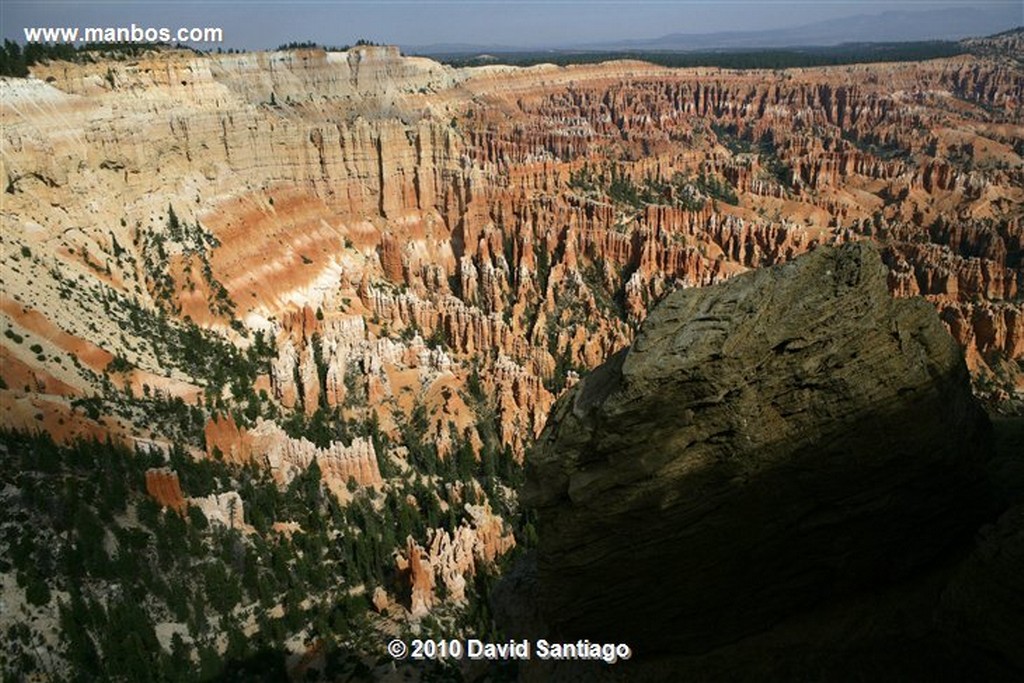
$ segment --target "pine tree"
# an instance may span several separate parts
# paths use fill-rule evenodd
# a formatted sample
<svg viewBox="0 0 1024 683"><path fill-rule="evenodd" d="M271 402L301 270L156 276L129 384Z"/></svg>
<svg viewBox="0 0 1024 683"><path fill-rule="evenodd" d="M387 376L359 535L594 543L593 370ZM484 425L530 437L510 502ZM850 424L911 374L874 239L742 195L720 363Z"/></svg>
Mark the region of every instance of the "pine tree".
<svg viewBox="0 0 1024 683"><path fill-rule="evenodd" d="M27 77L29 73L24 55L19 44L6 38L4 41L3 50L0 50L0 75L18 77Z"/></svg>

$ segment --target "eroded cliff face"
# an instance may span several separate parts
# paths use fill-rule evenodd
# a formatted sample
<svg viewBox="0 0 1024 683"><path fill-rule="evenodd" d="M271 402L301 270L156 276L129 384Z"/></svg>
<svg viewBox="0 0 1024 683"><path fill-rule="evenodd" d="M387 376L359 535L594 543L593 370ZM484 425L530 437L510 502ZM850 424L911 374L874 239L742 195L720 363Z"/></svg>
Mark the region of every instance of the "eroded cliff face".
<svg viewBox="0 0 1024 683"><path fill-rule="evenodd" d="M171 52L105 65L52 64L37 69L38 80L5 82L7 229L11 243L9 320L19 329L26 315L40 311L70 338L50 341L58 355L78 354L84 342L124 354L138 368L131 383L194 399L203 378L166 375L166 364L102 308L125 306L121 298L226 332L232 319L290 339L272 377L276 399L313 411L317 397L309 321L295 329L295 311L320 307L327 315L323 342L346 345L330 362L329 405L341 400L339 373L362 343L414 329L465 357L503 356L522 369L521 388L503 387L503 439L520 453L539 427L553 394L530 377L561 387L568 369L591 367L625 344L653 301L680 283L703 286L749 268L783 261L817 244L868 236L890 244L894 292L928 295L944 310L974 369L986 376L998 369L1001 392L1018 388L1021 240L1020 73L967 58L916 65L861 66L770 74L699 70L680 72L632 62L570 68L453 70L385 48L363 48L341 55L319 51L204 57ZM14 348L4 350L52 385L42 393L90 392L96 378ZM993 325L963 325L977 299L1001 305ZM694 181L701 173L734 189L740 205L726 204L728 194ZM92 297L66 292L81 277ZM15 265L22 245L43 251ZM170 205L183 227L168 231ZM379 392L402 390L381 380Z"/></svg>
<svg viewBox="0 0 1024 683"><path fill-rule="evenodd" d="M245 522L244 511L244 502L238 493L232 491L199 497L185 497L177 473L168 467L148 469L145 474L146 492L160 507L169 509L184 517L190 505L198 508L208 522L214 522L231 529L252 530Z"/></svg>
<svg viewBox="0 0 1024 683"><path fill-rule="evenodd" d="M252 429L239 428L231 417L212 419L205 428L205 437L208 456L238 465L254 464L268 472L281 486L285 486L316 462L322 482L341 500L347 499L346 491L352 482L357 486L376 486L382 483L377 457L373 443L367 438L354 438L349 444L335 440L321 447L302 437L293 438L274 423L260 419Z"/></svg>
<svg viewBox="0 0 1024 683"><path fill-rule="evenodd" d="M498 560L516 546L515 538L502 520L494 514L488 505L465 505L469 519L451 531L440 529L430 529L426 547L420 547L412 537L407 538L404 552L397 553L395 558L399 587L412 615L417 618L426 615L434 605L441 601L437 590L443 587L443 600L459 605L464 604L473 578L482 569L493 570ZM390 603L385 593L379 604L386 606Z"/></svg>
<svg viewBox="0 0 1024 683"><path fill-rule="evenodd" d="M980 392L1010 401L1021 391L1023 132L1019 106L1024 76L1004 62L967 56L918 64L889 64L766 72L666 69L632 61L574 67L452 69L387 48L365 47L338 54L321 51L205 56L169 50L123 61L38 66L29 80L1 80L3 211L3 405L5 425L43 426L59 438L109 433L122 440L185 441L197 455L219 453L233 462L267 462L283 485L316 460L330 487L343 496L351 476L359 487L387 487L388 467L405 473L413 433L445 459L463 450L507 452L520 461L536 439L558 394L631 341L652 306L674 290L720 283L744 271L784 262L820 245L870 239L882 243L892 293L929 298L965 352ZM356 427L304 441L297 435L329 413Z"/></svg>

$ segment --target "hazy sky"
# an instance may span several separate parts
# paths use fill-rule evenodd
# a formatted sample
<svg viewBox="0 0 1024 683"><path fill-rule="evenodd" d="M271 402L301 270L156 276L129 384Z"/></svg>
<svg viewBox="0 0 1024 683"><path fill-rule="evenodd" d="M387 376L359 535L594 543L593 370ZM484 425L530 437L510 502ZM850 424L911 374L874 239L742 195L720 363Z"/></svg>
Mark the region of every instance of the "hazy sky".
<svg viewBox="0 0 1024 683"><path fill-rule="evenodd" d="M733 30L755 30L796 26L816 21L893 10L925 10L969 5L1021 9L1021 0L972 3L962 0L943 2L926 1L838 0L813 1L687 0L591 1L577 0L379 0L374 2L341 0L247 0L179 0L173 3L148 0L1 0L0 15L3 36L24 41L23 26L146 26L165 27L221 26L225 31L224 47L267 49L291 41L311 40L326 45L350 44L361 38L409 47L443 43L468 43L482 45L544 46L655 37L670 33L700 33Z"/></svg>

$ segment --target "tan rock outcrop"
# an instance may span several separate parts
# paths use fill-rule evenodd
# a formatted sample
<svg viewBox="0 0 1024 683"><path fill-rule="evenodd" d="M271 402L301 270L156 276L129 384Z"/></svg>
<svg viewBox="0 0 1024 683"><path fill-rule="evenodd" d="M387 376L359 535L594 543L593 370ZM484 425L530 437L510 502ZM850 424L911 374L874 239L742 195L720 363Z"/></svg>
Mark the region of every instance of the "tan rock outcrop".
<svg viewBox="0 0 1024 683"><path fill-rule="evenodd" d="M636 652L697 655L773 628L793 614L827 604L829 613L858 591L871 595L913 573L929 577L969 544L994 505L984 468L991 449L989 419L973 396L962 354L926 301L891 298L881 257L871 245L857 243L816 250L789 263L747 273L710 288L675 291L651 312L633 344L586 377L558 401L538 445L528 457L522 503L537 512L536 584L531 594L546 633L561 639L632 643Z"/></svg>
<svg viewBox="0 0 1024 683"><path fill-rule="evenodd" d="M372 486L382 482L372 442L364 438L356 438L348 445L333 441L327 448L320 448L304 438L294 439L290 437L274 423L261 420L249 433L253 443L253 450L280 483L286 484L315 461L320 469L324 483L339 496L351 479L361 486Z"/></svg>
<svg viewBox="0 0 1024 683"><path fill-rule="evenodd" d="M266 467L279 484L285 485L315 462L319 467L324 484L339 497L344 498L350 478L361 486L379 485L382 481L373 444L368 438L355 438L349 445L339 442L333 442L323 449L303 438L294 439L273 422L260 419L252 429L238 429L231 417L212 419L206 429L208 454L212 457L215 452L224 454L225 459L236 464L258 463Z"/></svg>
<svg viewBox="0 0 1024 683"><path fill-rule="evenodd" d="M248 434L239 429L231 415L223 416L215 416L208 421L204 429L204 437L208 457L215 459L222 458L227 462L235 464L245 464L251 461L253 456L251 439Z"/></svg>
<svg viewBox="0 0 1024 683"><path fill-rule="evenodd" d="M460 603L465 602L467 587L479 568L493 566L497 559L515 547L515 538L500 517L494 515L488 504L479 505L465 504L465 510L469 519L451 531L435 529L429 531L426 547L422 549L410 536L404 555L398 554L396 564L411 595L411 611L414 618L425 615L437 600L434 590L434 586L444 586L445 601Z"/></svg>
<svg viewBox="0 0 1024 683"><path fill-rule="evenodd" d="M231 529L243 529L248 527L244 521L244 504L240 495L232 490L218 494L211 494L204 497L188 498L188 504L198 507L209 522L218 524Z"/></svg>
<svg viewBox="0 0 1024 683"><path fill-rule="evenodd" d="M147 493L162 507L169 508L180 514L184 514L187 505L181 489L177 473L168 468L148 469L145 474L145 481Z"/></svg>
<svg viewBox="0 0 1024 683"><path fill-rule="evenodd" d="M411 536L407 540L404 554L396 554L396 565L401 579L409 591L409 610L413 619L418 619L428 614L435 601L434 588L434 571L429 559L423 549L419 547Z"/></svg>

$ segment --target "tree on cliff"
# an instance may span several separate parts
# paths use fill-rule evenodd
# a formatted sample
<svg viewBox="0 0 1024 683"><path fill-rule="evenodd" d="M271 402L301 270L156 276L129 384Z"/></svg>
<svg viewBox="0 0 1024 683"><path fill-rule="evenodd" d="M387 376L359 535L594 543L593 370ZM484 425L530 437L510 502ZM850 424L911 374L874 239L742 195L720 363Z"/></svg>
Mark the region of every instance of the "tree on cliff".
<svg viewBox="0 0 1024 683"><path fill-rule="evenodd" d="M4 39L3 50L0 50L0 75L4 76L23 77L27 77L29 73L23 52L19 44L8 39Z"/></svg>

